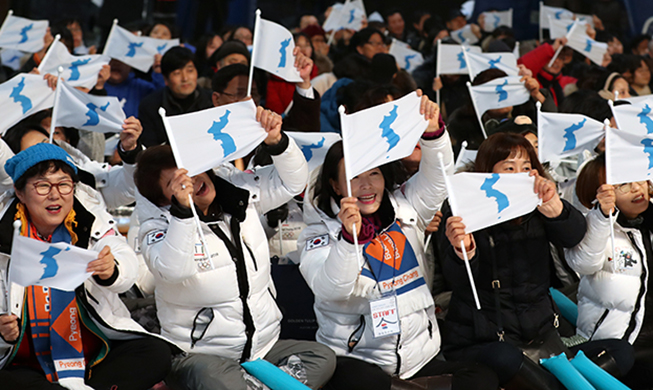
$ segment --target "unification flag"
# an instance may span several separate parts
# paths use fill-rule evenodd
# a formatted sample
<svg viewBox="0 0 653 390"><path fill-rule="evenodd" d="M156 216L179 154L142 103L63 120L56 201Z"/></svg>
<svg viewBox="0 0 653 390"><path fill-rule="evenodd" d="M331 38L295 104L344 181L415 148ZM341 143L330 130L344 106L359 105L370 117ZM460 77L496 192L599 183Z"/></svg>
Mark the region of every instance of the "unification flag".
<svg viewBox="0 0 653 390"><path fill-rule="evenodd" d="M355 0L351 1L347 0L344 4L338 3L334 4L328 18L325 21L322 27L326 32L344 29L349 29L357 31L361 29L363 22L366 18L366 11L362 0Z"/></svg>
<svg viewBox="0 0 653 390"><path fill-rule="evenodd" d="M162 55L171 48L180 44L179 39L166 40L147 37L138 36L114 23L108 37L103 54L111 58L118 60L130 66L143 72L148 72L154 63L154 57L157 53Z"/></svg>
<svg viewBox="0 0 653 390"><path fill-rule="evenodd" d="M463 141L455 163L455 170L463 169L466 164L475 162L476 157L478 152L477 150L471 150L467 149L468 144L467 141Z"/></svg>
<svg viewBox="0 0 653 390"><path fill-rule="evenodd" d="M538 144L539 158L541 162L554 161L558 161L562 158L578 154L585 150L593 150L605 135L604 124L593 119L580 114L550 113L538 112Z"/></svg>
<svg viewBox="0 0 653 390"><path fill-rule="evenodd" d="M402 158L411 154L428 125L428 121L420 113L421 98L414 92L398 100L376 106L348 115L341 111L340 115L342 128L343 147L348 181L362 173L379 166Z"/></svg>
<svg viewBox="0 0 653 390"><path fill-rule="evenodd" d="M178 167L187 169L190 177L201 173L218 166L225 161L231 161L245 156L254 149L267 137L267 133L256 119L256 107L252 100L248 100L191 113L167 117L160 111L175 157Z"/></svg>
<svg viewBox="0 0 653 390"><path fill-rule="evenodd" d="M500 26L512 27L513 23L513 12L512 8L505 11L493 11L483 12L482 15L484 15L484 23L482 27L484 31L488 32L492 32Z"/></svg>
<svg viewBox="0 0 653 390"><path fill-rule="evenodd" d="M636 181L653 180L653 132L649 132L641 127L615 129L608 127L606 131L606 182L613 185Z"/></svg>
<svg viewBox="0 0 653 390"><path fill-rule="evenodd" d="M509 76L518 76L519 70L516 59L513 53L506 52L484 53L475 53L469 52L465 54L468 62L468 66L470 78L472 80L480 73L488 69L499 69L505 72Z"/></svg>
<svg viewBox="0 0 653 390"><path fill-rule="evenodd" d="M468 75L469 73L466 59L463 50L468 52L481 53L480 47L476 46L463 46L455 44L447 44L439 43L438 46L437 53L436 76L443 75Z"/></svg>
<svg viewBox="0 0 653 390"><path fill-rule="evenodd" d="M11 79L1 84L0 85L0 112L2 112L2 116L0 116L0 133L3 133L9 128L28 116L45 109L52 108L54 100L54 92L47 84L42 75L28 74L18 74Z"/></svg>
<svg viewBox="0 0 653 390"><path fill-rule="evenodd" d="M493 225L514 219L530 212L540 204L540 199L534 191L534 184L535 178L527 173L504 174L490 173L461 173L446 177L450 204L452 208L453 215L461 217L466 227L465 232L469 234Z"/></svg>
<svg viewBox="0 0 653 390"><path fill-rule="evenodd" d="M329 149L334 143L341 140L340 135L336 133L308 132L285 132L289 137L293 138L295 142L303 153L308 165L309 172L310 172L322 165Z"/></svg>
<svg viewBox="0 0 653 390"><path fill-rule="evenodd" d="M101 96L94 96L75 89L66 82L61 82L57 88L60 88L58 99L53 106L56 114L52 114L55 121L54 126L72 127L77 129L105 133L118 133L122 131L122 126L126 118L125 114L117 97Z"/></svg>
<svg viewBox="0 0 653 390"><path fill-rule="evenodd" d="M550 17L555 20L574 20L574 13L566 9L562 8L546 6L540 1L540 29L550 29L549 18Z"/></svg>
<svg viewBox="0 0 653 390"><path fill-rule="evenodd" d="M37 21L15 16L10 12L4 21L0 30L0 48L18 50L33 53L40 51L44 46L43 40L49 26L48 20Z"/></svg>
<svg viewBox="0 0 653 390"><path fill-rule="evenodd" d="M585 25L581 25L578 21L571 28L567 36L568 41L566 45L588 58L600 67L603 61L603 57L606 52L608 47L607 43L598 42L591 38L587 34L585 30Z"/></svg>
<svg viewBox="0 0 653 390"><path fill-rule="evenodd" d="M592 15L584 14L580 14L576 13L575 16L575 17L579 22L583 22L589 25L593 28L595 27L593 17Z"/></svg>
<svg viewBox="0 0 653 390"><path fill-rule="evenodd" d="M21 66L21 60L24 55L24 53L18 50L12 49L2 49L0 52L0 58L2 66L8 67L15 71L19 70Z"/></svg>
<svg viewBox="0 0 653 390"><path fill-rule="evenodd" d="M472 100L477 111L477 114L480 118L487 110L519 105L529 100L530 94L521 81L519 76L509 76L492 80L484 84L472 87L470 83L468 86Z"/></svg>
<svg viewBox="0 0 653 390"><path fill-rule="evenodd" d="M43 60L38 68L41 74L49 73L54 75L58 75L58 69L60 66L64 68L64 72L60 76L70 85L74 87L82 87L90 89L94 87L97 82L98 75L103 65L107 65L111 59L107 56L103 55L91 55L77 56L71 55L65 45L58 40L55 39L45 55Z"/></svg>
<svg viewBox="0 0 653 390"><path fill-rule="evenodd" d="M295 58L293 51L295 47L294 40L292 33L279 24L262 19L257 14L257 19L255 27L253 44L252 59L252 65L268 72L289 82L301 82L302 80L298 70L294 67Z"/></svg>
<svg viewBox="0 0 653 390"><path fill-rule="evenodd" d="M11 281L22 286L38 285L50 287L66 291L72 291L93 274L85 271L89 263L98 258L99 252L87 250L65 243L57 243L53 244L18 235L17 229L13 237L9 275Z"/></svg>
<svg viewBox="0 0 653 390"><path fill-rule="evenodd" d="M471 24L469 24L464 27L458 30L452 31L450 33L451 38L457 42L461 44L472 45L479 41L478 37L473 33Z"/></svg>
<svg viewBox="0 0 653 390"><path fill-rule="evenodd" d="M421 53L412 49L409 45L395 39L393 39L392 43L389 49L389 54L394 56L399 67L409 72L411 72L423 63L424 59Z"/></svg>
<svg viewBox="0 0 653 390"><path fill-rule="evenodd" d="M575 22L574 20L570 19L556 19L549 17L550 33L550 38L555 39L559 38L566 37L568 33L569 33ZM576 22L586 27L586 23L581 21Z"/></svg>

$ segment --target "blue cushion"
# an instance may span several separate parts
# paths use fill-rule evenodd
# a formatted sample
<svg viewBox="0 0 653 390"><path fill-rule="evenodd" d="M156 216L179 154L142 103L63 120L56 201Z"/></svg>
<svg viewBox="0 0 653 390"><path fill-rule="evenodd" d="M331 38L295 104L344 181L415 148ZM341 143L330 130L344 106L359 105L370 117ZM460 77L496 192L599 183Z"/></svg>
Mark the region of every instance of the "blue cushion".
<svg viewBox="0 0 653 390"><path fill-rule="evenodd" d="M541 359L539 363L556 376L557 379L569 390L596 390L572 365L567 358L566 353L561 354L547 359Z"/></svg>
<svg viewBox="0 0 653 390"><path fill-rule="evenodd" d="M310 388L300 382L268 361L259 359L243 363L241 365L247 372L255 377L272 390L310 390Z"/></svg>
<svg viewBox="0 0 653 390"><path fill-rule="evenodd" d="M576 326L578 317L578 309L577 305L561 292L553 288L549 288L550 292L553 299L560 311L561 315L575 326Z"/></svg>
<svg viewBox="0 0 653 390"><path fill-rule="evenodd" d="M629 388L598 366L588 358L586 356L583 351L579 351L571 362L572 366L576 368L597 390L628 390Z"/></svg>

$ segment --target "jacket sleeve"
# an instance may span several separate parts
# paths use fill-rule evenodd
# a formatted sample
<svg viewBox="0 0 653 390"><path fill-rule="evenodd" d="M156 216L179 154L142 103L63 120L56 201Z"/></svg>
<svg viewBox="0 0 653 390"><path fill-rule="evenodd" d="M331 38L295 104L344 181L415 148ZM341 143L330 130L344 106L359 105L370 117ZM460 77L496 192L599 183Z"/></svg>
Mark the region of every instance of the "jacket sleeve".
<svg viewBox="0 0 653 390"><path fill-rule="evenodd" d="M555 245L565 248L572 248L579 244L585 235L587 228L585 219L581 213L569 203L565 200L561 199L563 206L563 211L557 218L547 218L542 215L547 238Z"/></svg>
<svg viewBox="0 0 653 390"><path fill-rule="evenodd" d="M518 59L518 64L522 64L524 65L533 72L533 75L537 75L542 68L547 65L553 56L554 52L553 48L550 44L546 43L525 54Z"/></svg>
<svg viewBox="0 0 653 390"><path fill-rule="evenodd" d="M13 151L9 147L4 140L0 139L0 192L3 192L13 188L13 182L11 178L4 169L5 164L7 160L14 156Z"/></svg>
<svg viewBox="0 0 653 390"><path fill-rule="evenodd" d="M362 264L358 263L355 246L342 239L337 239L329 235L323 224L318 223L307 227L301 234L298 241L298 250L301 255L300 270L307 283L315 295L321 299L339 301L346 300L352 295ZM329 240L328 245L311 248L306 243L318 238L324 240L325 235Z"/></svg>
<svg viewBox="0 0 653 390"><path fill-rule="evenodd" d="M321 131L320 113L321 101L319 93L314 88L313 91L314 98L312 99L303 96L295 89L293 95L292 106L283 121L283 129L290 131L317 132Z"/></svg>
<svg viewBox="0 0 653 390"><path fill-rule="evenodd" d="M406 182L402 190L409 202L415 209L424 225L419 227L423 230L431 221L435 213L441 206L447 195L445 180L438 156L439 152L443 154L443 160L447 174L449 175L453 174L454 168L454 160L451 142L448 133L445 131L440 137L432 140L420 140L422 155L418 172Z"/></svg>
<svg viewBox="0 0 653 390"><path fill-rule="evenodd" d="M178 283L196 274L197 270L193 262L192 256L194 252L195 236L196 229L192 218L182 218L172 217L168 225L161 220L151 220L143 223L139 232L139 239L141 243L141 252L148 267L153 274L170 283ZM156 239L160 232L164 235L163 239Z"/></svg>
<svg viewBox="0 0 653 390"><path fill-rule="evenodd" d="M109 233L92 244L91 249L100 252L105 246L109 246L114 257L118 274L112 284L105 286L98 283L94 280L97 284L108 289L112 292L119 294L129 290L136 281L138 274L138 260L134 251L128 244L125 238L112 229Z"/></svg>
<svg viewBox="0 0 653 390"><path fill-rule="evenodd" d="M586 215L587 232L581 242L576 247L565 249L565 256L568 263L573 270L583 275L590 275L595 273L602 269L604 264L608 259L605 255L606 243L610 243L610 225L609 218L604 216L599 207L595 207Z"/></svg>
<svg viewBox="0 0 653 390"><path fill-rule="evenodd" d="M158 106L155 107L154 104L150 104L150 100L155 96L149 94L148 98L142 100L138 108L138 118L141 122L143 130L139 139L141 144L147 147L159 145L166 140L160 136L165 133L162 121L158 113Z"/></svg>

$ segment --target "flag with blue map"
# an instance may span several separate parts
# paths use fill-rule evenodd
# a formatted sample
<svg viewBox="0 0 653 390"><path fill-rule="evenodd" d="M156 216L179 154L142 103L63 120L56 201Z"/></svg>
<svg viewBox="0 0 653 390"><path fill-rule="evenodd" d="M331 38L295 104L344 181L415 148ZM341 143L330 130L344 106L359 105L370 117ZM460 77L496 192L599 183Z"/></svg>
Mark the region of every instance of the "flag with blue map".
<svg viewBox="0 0 653 390"><path fill-rule="evenodd" d="M298 71L295 66L295 57L293 53L295 46L292 33L284 27L276 23L259 18L256 24L254 35L252 57L253 65L289 82L301 82L302 80Z"/></svg>
<svg viewBox="0 0 653 390"><path fill-rule="evenodd" d="M593 39L587 34L586 29L587 25L580 22L576 21L569 31L566 36L568 41L566 46L570 47L579 53L590 59L591 61L600 66L602 65L604 55L607 51L608 47L607 43L598 42Z"/></svg>
<svg viewBox="0 0 653 390"><path fill-rule="evenodd" d="M479 117L483 115L488 110L502 108L510 106L515 106L524 103L530 99L530 94L521 81L519 76L509 76L492 80L484 84L476 86L469 86L469 90Z"/></svg>
<svg viewBox="0 0 653 390"><path fill-rule="evenodd" d="M469 173L465 172L446 177L447 189L453 214L461 217L466 227L465 232L471 233L502 222L508 221L528 213L535 209L540 203L540 199L534 191L534 178L527 173L509 174L483 173Z"/></svg>
<svg viewBox="0 0 653 390"><path fill-rule="evenodd" d="M580 114L552 113L540 112L538 118L538 147L539 157L541 162L553 161L558 161L562 158L578 154L585 150L593 150L605 135L604 124L593 119Z"/></svg>
<svg viewBox="0 0 653 390"><path fill-rule="evenodd" d="M361 29L364 21L366 18L366 11L362 0L347 0L344 4L338 3L334 4L329 15L322 26L325 31L336 31L342 29L349 29L357 31Z"/></svg>
<svg viewBox="0 0 653 390"><path fill-rule="evenodd" d="M70 54L64 44L55 39L48 50L38 68L41 74L49 73L54 75L58 75L58 68L63 66L64 72L60 75L70 86L92 89L97 82L98 75L103 65L107 65L111 59L107 56L103 55L93 55L75 56Z"/></svg>
<svg viewBox="0 0 653 390"><path fill-rule="evenodd" d="M0 48L19 50L25 52L35 53L43 49L44 45L44 38L50 23L46 20L37 21L15 16L10 13L5 19L0 30Z"/></svg>
<svg viewBox="0 0 653 390"><path fill-rule="evenodd" d="M466 55L470 78L472 80L480 73L488 69L499 69L505 72L509 76L518 76L519 72L517 61L513 53L505 52L481 53L477 53L467 52Z"/></svg>
<svg viewBox="0 0 653 390"><path fill-rule="evenodd" d="M0 85L0 111L2 114L0 117L0 133L4 133L9 128L28 116L45 109L52 108L54 100L54 91L47 84L42 75L28 74L23 73L16 76Z"/></svg>
<svg viewBox="0 0 653 390"><path fill-rule="evenodd" d="M450 33L450 37L460 44L472 45L478 42L479 38L472 32L471 24L467 24L466 26L458 30L452 31Z"/></svg>
<svg viewBox="0 0 653 390"><path fill-rule="evenodd" d="M191 177L210 169L217 167L224 162L228 162L245 156L257 147L267 137L267 133L256 119L256 107L251 99L246 101L225 105L187 114L163 117L163 121L178 167L187 169Z"/></svg>
<svg viewBox="0 0 653 390"><path fill-rule="evenodd" d="M118 60L130 66L143 72L148 72L154 63L154 56L158 54L162 55L171 48L180 45L179 39L165 40L142 36L138 36L116 24L114 24L108 37L103 54L111 58Z"/></svg>
<svg viewBox="0 0 653 390"><path fill-rule="evenodd" d="M540 1L540 29L547 29L551 28L549 18L556 20L574 20L574 13L566 9L557 7L545 6Z"/></svg>
<svg viewBox="0 0 653 390"><path fill-rule="evenodd" d="M421 53L412 49L409 45L405 43L395 39L393 39L392 43L389 49L388 53L394 56L397 63L400 68L405 70L410 73L411 73L419 66L425 61Z"/></svg>
<svg viewBox="0 0 653 390"><path fill-rule="evenodd" d="M505 11L491 11L483 12L482 15L484 15L484 23L481 27L483 30L490 33L494 31L497 27L502 26L513 27L513 9L511 8Z"/></svg>
<svg viewBox="0 0 653 390"><path fill-rule="evenodd" d="M50 287L66 291L72 291L90 277L92 273L86 272L88 263L98 258L99 252L84 249L64 243L57 243L53 244L18 235L16 230L13 235L13 239L11 251L11 258L20 260L10 262L9 277L12 282L22 286L36 285Z"/></svg>
<svg viewBox="0 0 653 390"><path fill-rule="evenodd" d="M0 52L0 58L2 66L5 66L17 71L21 68L21 60L26 54L18 50L10 49L2 49Z"/></svg>
<svg viewBox="0 0 653 390"><path fill-rule="evenodd" d="M96 96L85 93L74 88L66 82L61 82L57 88L60 88L59 96L54 105L54 110L56 111L55 126L71 127L82 130L106 133L118 133L122 131L122 126L126 117L119 100L115 97L109 96Z"/></svg>
<svg viewBox="0 0 653 390"><path fill-rule="evenodd" d="M555 39L565 37L569 33L575 22L574 20L570 19L556 19L549 16L550 34L551 39ZM586 28L587 22L579 20L577 23Z"/></svg>
<svg viewBox="0 0 653 390"><path fill-rule="evenodd" d="M449 44L439 43L437 51L436 76L443 75L466 75L469 73L467 63L463 50L468 52L481 53L481 48L477 46L465 46L454 44Z"/></svg>
<svg viewBox="0 0 653 390"><path fill-rule="evenodd" d="M638 126L631 128L623 128L616 129L609 127L606 131L606 182L613 185L636 181L653 180L653 132L649 133L646 129Z"/></svg>
<svg viewBox="0 0 653 390"><path fill-rule="evenodd" d="M340 135L336 133L318 132L285 132L289 137L293 138L303 154L308 164L309 172L310 172L322 165L329 149L334 143L341 140Z"/></svg>
<svg viewBox="0 0 653 390"><path fill-rule="evenodd" d="M414 92L400 99L372 107L349 115L340 113L345 163L348 180L368 170L405 157L412 153L428 125L428 121L420 113L421 98Z"/></svg>

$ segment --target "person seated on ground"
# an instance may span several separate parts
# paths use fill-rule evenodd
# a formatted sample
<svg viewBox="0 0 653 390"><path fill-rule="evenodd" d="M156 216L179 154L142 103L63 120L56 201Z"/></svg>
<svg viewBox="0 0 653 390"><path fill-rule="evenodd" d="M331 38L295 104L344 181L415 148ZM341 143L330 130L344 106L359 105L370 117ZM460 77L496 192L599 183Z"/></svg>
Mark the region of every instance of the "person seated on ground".
<svg viewBox="0 0 653 390"><path fill-rule="evenodd" d="M275 163L251 173L240 172L239 188L210 171L189 178L185 169L177 169L170 146L157 146L146 149L139 159L135 178L139 192L136 210L140 222L139 241L144 259L155 278L155 294L162 335L178 344L187 353L174 357L172 371L166 382L173 389L193 390L198 389L244 390L248 387L239 363L262 358L278 366L287 366L298 357L306 374L296 377L312 389L320 388L332 375L335 365L335 356L329 348L314 342L287 340L279 340L281 314L275 301L275 289L270 273L271 264L266 237L259 218L262 214L285 203L304 190L308 176L307 163L296 143L281 131L281 116L258 106L257 119L268 133L264 145ZM206 242L199 239L197 224L189 207L195 207Z"/></svg>
<svg viewBox="0 0 653 390"><path fill-rule="evenodd" d="M307 283L315 295L315 311L319 327L316 340L332 348L338 357L335 375L325 389L385 390L390 389L498 389L497 377L486 368L473 364L448 363L440 360L440 335L436 319L433 299L427 286L424 253L424 231L446 195L443 172L437 161L437 153L443 153L447 171L453 171L453 155L448 135L440 125L438 106L423 95L420 112L429 123L421 139L422 161L419 172L403 185L398 180L397 162L371 169L351 179L351 195L348 194L344 163L342 142L337 142L329 149L319 175L309 187L304 205L304 220L308 225L299 238L298 245L301 256L300 269ZM396 318L387 318L388 322L400 323L399 331L379 338L374 328L380 326L381 318L371 316L370 307L381 296L395 296L395 307L399 314ZM397 260L397 264L384 265L383 257ZM358 246L354 245L354 235L358 237ZM393 276L397 268L397 282Z"/></svg>
<svg viewBox="0 0 653 390"><path fill-rule="evenodd" d="M22 261L19 257L10 259L14 221L21 221L20 234L35 240L54 243L61 242L99 252L99 258L89 263L87 269L93 275L71 292L43 286L18 286L3 278L3 285L11 290L10 302L0 301L0 324L0 352L3 357L0 361L0 381L4 390L65 389L78 390L118 388L122 389L145 390L164 379L170 368L171 350L167 343L149 334L130 318L127 310L119 300L118 294L127 291L135 281L137 263L135 254L116 230L110 215L104 210L98 193L78 181L77 169L66 152L56 145L40 143L21 152L7 161L4 168L14 181L15 194L7 191L0 199L2 214L0 218L0 251L3 255L2 269L7 268L7 261ZM74 364L80 370L70 370L66 364Z"/></svg>

